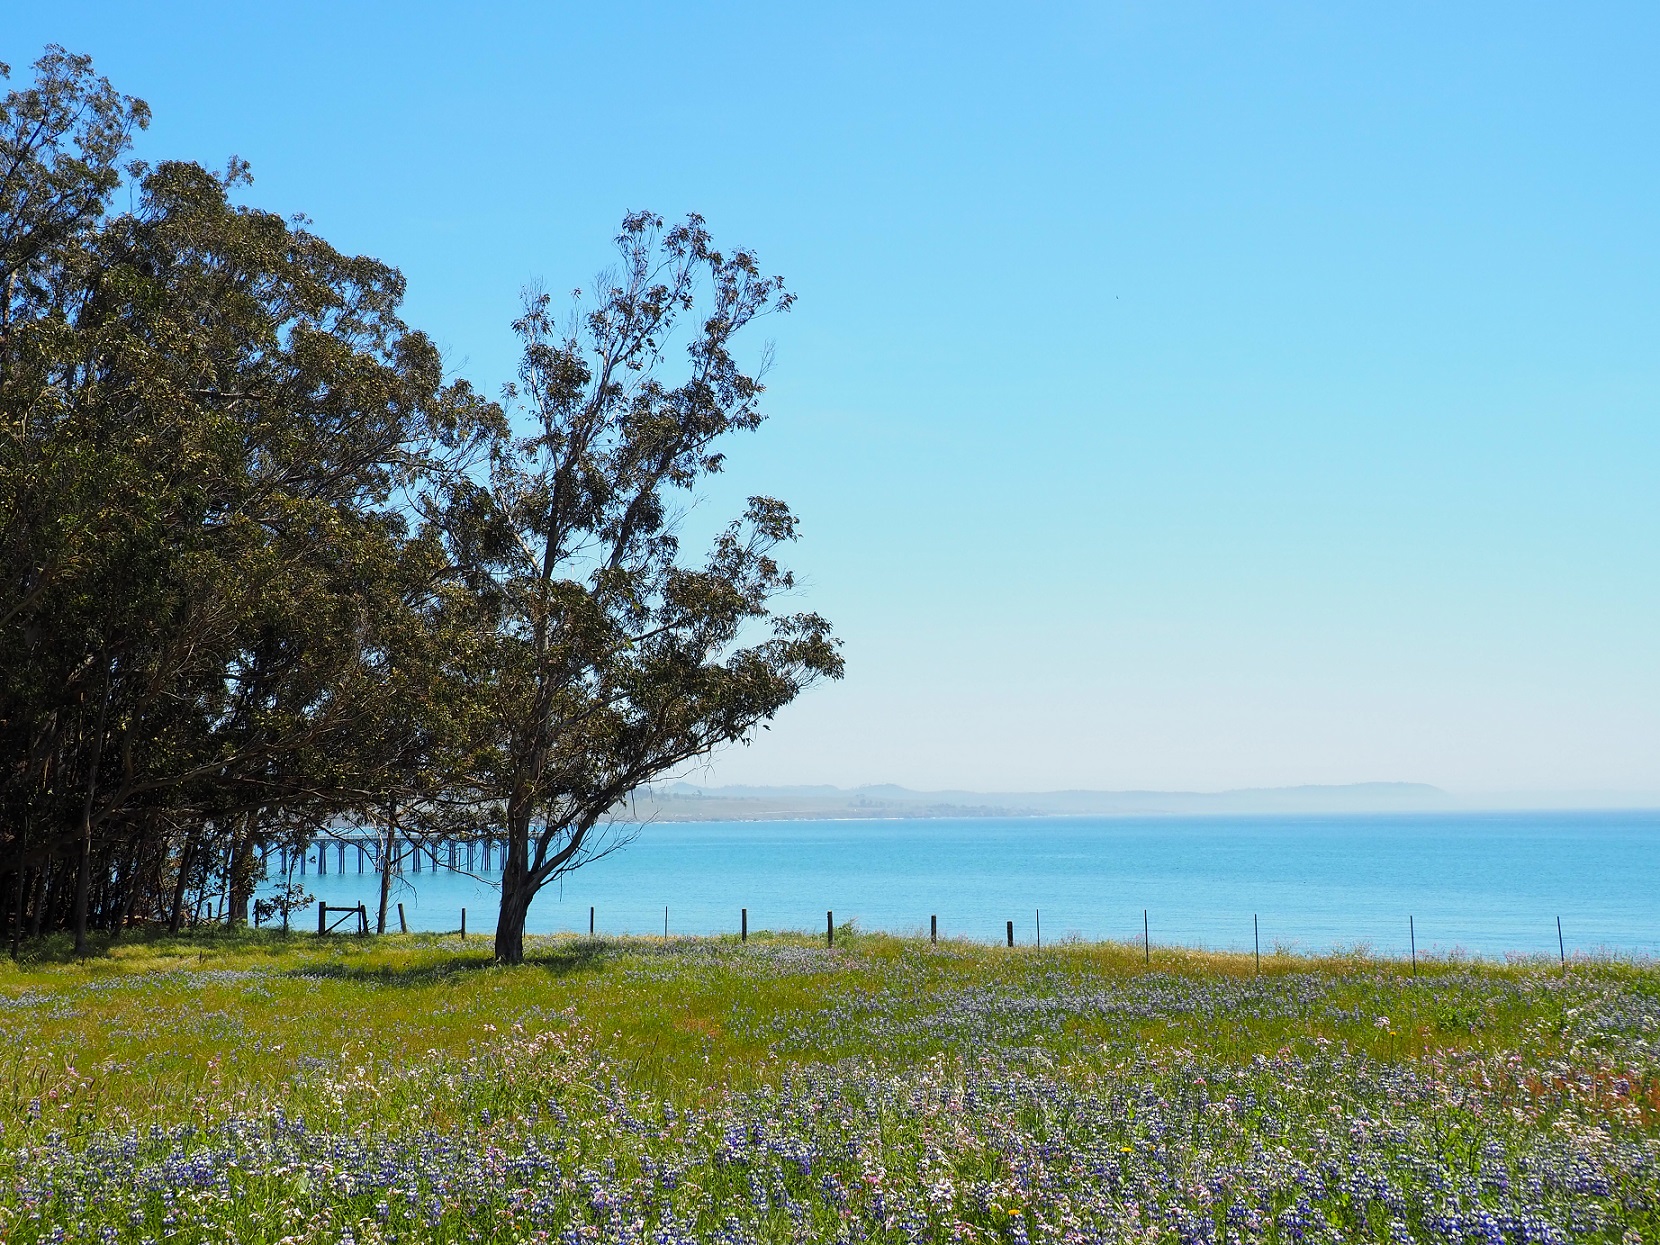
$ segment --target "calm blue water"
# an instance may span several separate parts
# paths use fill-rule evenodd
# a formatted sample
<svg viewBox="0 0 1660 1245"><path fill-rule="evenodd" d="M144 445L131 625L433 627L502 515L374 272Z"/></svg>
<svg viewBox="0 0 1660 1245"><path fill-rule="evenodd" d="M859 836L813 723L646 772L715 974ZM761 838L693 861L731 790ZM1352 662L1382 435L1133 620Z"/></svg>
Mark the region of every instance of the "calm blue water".
<svg viewBox="0 0 1660 1245"><path fill-rule="evenodd" d="M1410 913L1421 950L1556 955L1558 915L1570 950L1660 955L1660 812L1169 818L1062 818L659 824L645 827L635 843L544 890L530 913L532 932L586 930L591 904L601 933L662 933L666 905L671 935L734 932L744 906L752 928L823 930L826 909L867 929L925 933L930 913L939 916L941 935L1001 942L1006 920L1014 919L1018 943L1032 942L1039 910L1044 938L1139 939L1145 907L1154 943L1249 950L1255 912L1265 952L1279 942L1309 952L1366 942L1379 954L1407 954ZM393 889L416 929L455 929L465 905L470 933L489 934L495 922L494 878L428 871L403 873ZM328 876L306 876L307 888L330 903L376 903L376 876L356 873L355 851L343 876L331 850Z"/></svg>

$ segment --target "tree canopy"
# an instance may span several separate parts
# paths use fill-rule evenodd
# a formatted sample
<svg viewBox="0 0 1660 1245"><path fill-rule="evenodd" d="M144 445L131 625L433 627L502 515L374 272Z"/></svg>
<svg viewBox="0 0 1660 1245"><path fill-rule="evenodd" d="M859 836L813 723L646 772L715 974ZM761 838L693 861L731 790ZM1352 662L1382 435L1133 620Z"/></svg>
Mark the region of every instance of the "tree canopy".
<svg viewBox="0 0 1660 1245"><path fill-rule="evenodd" d="M840 658L823 618L773 611L792 581L774 554L796 531L783 503L760 497L695 561L680 556L676 502L721 465L719 438L760 424L761 381L733 357L734 335L790 298L747 251L719 252L698 217L669 228L648 213L624 219L618 277L556 327L549 298L533 295L516 327L524 348L519 380L497 403L450 376L431 340L398 317L405 282L393 267L331 248L306 222L245 206L246 164L122 163L149 110L95 74L89 61L53 47L36 63L33 83L0 99L0 878L11 938L68 927L84 951L89 928L178 918L186 891L220 888L226 921L246 921L262 853L349 821L420 830L485 826L509 841L497 955L518 960L528 904L539 886L613 842L605 819L632 788L752 731L816 679L840 675ZM673 380L668 358L682 318L697 320Z"/></svg>
<svg viewBox="0 0 1660 1245"><path fill-rule="evenodd" d="M436 517L459 571L478 600L494 643L475 691L489 717L489 748L476 778L483 793L499 804L508 847L495 949L503 961L519 960L527 908L540 886L613 843L601 824L632 789L722 744L743 739L818 678L839 676L843 665L826 621L814 613L776 613L774 599L794 586L775 551L795 536L795 520L782 501L757 495L696 561L682 558L675 502L723 466L716 445L726 433L758 427L763 385L733 357L733 340L760 316L790 306L781 278L763 276L753 253L718 251L700 217L666 229L660 217L630 214L618 235L619 264L588 304L577 303L561 326L547 294L531 294L515 327L524 345L518 385L509 391L526 431L494 442L487 481L459 479ZM694 321L676 366L669 349L684 318Z"/></svg>

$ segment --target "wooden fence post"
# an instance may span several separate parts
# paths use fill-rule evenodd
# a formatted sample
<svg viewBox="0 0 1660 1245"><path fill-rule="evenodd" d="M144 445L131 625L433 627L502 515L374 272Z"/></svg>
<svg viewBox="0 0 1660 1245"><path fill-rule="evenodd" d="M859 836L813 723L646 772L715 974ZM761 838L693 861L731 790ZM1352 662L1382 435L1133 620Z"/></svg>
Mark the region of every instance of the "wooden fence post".
<svg viewBox="0 0 1660 1245"><path fill-rule="evenodd" d="M404 904L400 901L397 905L400 925L400 930L403 934L408 932Z"/></svg>

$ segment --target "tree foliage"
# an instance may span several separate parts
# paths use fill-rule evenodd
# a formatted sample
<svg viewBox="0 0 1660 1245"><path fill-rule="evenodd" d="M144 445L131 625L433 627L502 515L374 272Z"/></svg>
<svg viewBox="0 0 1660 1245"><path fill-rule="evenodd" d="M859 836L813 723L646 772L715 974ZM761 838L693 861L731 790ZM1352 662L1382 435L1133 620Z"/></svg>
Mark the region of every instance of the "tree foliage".
<svg viewBox="0 0 1660 1245"><path fill-rule="evenodd" d="M524 364L503 408L447 375L433 342L398 318L405 283L394 268L335 250L306 223L237 204L249 170L234 157L221 173L187 162L121 165L149 110L96 76L89 61L53 47L36 63L34 84L0 99L0 873L11 935L70 927L84 950L89 928L143 918L177 921L186 891L221 884L227 920L246 920L261 854L345 821L375 822L393 835L499 825L509 842L497 954L520 958L525 911L539 886L615 842L606 817L632 788L752 731L815 679L840 675L840 659L823 618L773 610L792 582L774 554L796 531L784 504L760 497L695 561L680 556L677 504L721 465L718 440L761 423L759 368L746 372L732 351L737 334L791 298L745 251L721 254L698 217L670 228L648 214L624 220L619 273L561 327L546 296L532 296L518 324Z"/></svg>
<svg viewBox="0 0 1660 1245"><path fill-rule="evenodd" d="M794 586L774 553L795 536L796 522L782 501L757 496L696 561L681 557L677 502L723 465L717 444L726 434L760 426L763 385L734 355L735 339L759 317L791 305L780 278L763 276L753 253L718 251L700 217L668 228L653 214L627 216L617 240L620 261L592 301L557 324L549 295L532 293L515 327L524 345L518 385L510 391L523 432L496 436L487 481L459 480L434 516L493 639L487 667L477 672L473 694L490 718L489 749L475 777L480 795L498 804L508 846L495 951L507 963L521 959L525 913L539 888L617 841L606 832L609 814L631 790L725 743L743 739L818 678L840 676L842 662L825 620L814 613L776 613L773 600ZM677 333L693 322L677 352Z"/></svg>

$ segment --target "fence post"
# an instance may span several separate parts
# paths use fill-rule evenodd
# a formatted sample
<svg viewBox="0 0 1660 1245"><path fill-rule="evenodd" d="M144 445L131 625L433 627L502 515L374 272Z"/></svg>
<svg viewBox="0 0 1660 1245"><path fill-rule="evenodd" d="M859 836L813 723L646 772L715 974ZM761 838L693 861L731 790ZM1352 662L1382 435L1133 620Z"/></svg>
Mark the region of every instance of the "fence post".
<svg viewBox="0 0 1660 1245"><path fill-rule="evenodd" d="M1041 949L1041 914L1040 910L1035 910L1036 940L1036 944L1037 948Z"/></svg>
<svg viewBox="0 0 1660 1245"><path fill-rule="evenodd" d="M591 939L594 935L595 931L595 910L594 906L590 906L589 935Z"/></svg>
<svg viewBox="0 0 1660 1245"><path fill-rule="evenodd" d="M325 926L327 907L326 903L319 902L318 933L320 937L326 933L326 926Z"/></svg>
<svg viewBox="0 0 1660 1245"><path fill-rule="evenodd" d="M833 912L827 910L827 947L833 947L834 943L834 935Z"/></svg>
<svg viewBox="0 0 1660 1245"><path fill-rule="evenodd" d="M1415 920L1413 916L1409 914L1409 935L1411 951L1412 971L1413 978L1417 976L1416 965L1415 938Z"/></svg>
<svg viewBox="0 0 1660 1245"><path fill-rule="evenodd" d="M932 914L930 920L930 938L931 944L937 944L937 914Z"/></svg>
<svg viewBox="0 0 1660 1245"><path fill-rule="evenodd" d="M1010 920L1006 922L1006 932L1007 946L1011 948L1014 946L1013 921Z"/></svg>
<svg viewBox="0 0 1660 1245"><path fill-rule="evenodd" d="M400 927L400 932L404 933L408 932L404 905L401 901L397 903Z"/></svg>
<svg viewBox="0 0 1660 1245"><path fill-rule="evenodd" d="M367 913L365 904L361 900L357 908L357 912L359 919L359 933L366 936L368 933L368 928Z"/></svg>
<svg viewBox="0 0 1660 1245"><path fill-rule="evenodd" d="M1255 968L1257 973L1260 974L1260 936L1258 918L1257 914L1253 914L1253 933L1255 952Z"/></svg>
<svg viewBox="0 0 1660 1245"><path fill-rule="evenodd" d="M460 932L460 937L464 942L466 938L466 907L461 907Z"/></svg>
<svg viewBox="0 0 1660 1245"><path fill-rule="evenodd" d="M1144 909L1144 962L1150 965L1150 936L1147 910Z"/></svg>
<svg viewBox="0 0 1660 1245"><path fill-rule="evenodd" d="M747 942L747 908L741 908L741 923L740 938L741 942Z"/></svg>
<svg viewBox="0 0 1660 1245"><path fill-rule="evenodd" d="M1560 916L1558 915L1556 919L1559 939L1559 958L1562 972L1565 976L1566 971L1565 956L1565 944L1563 938Z"/></svg>

